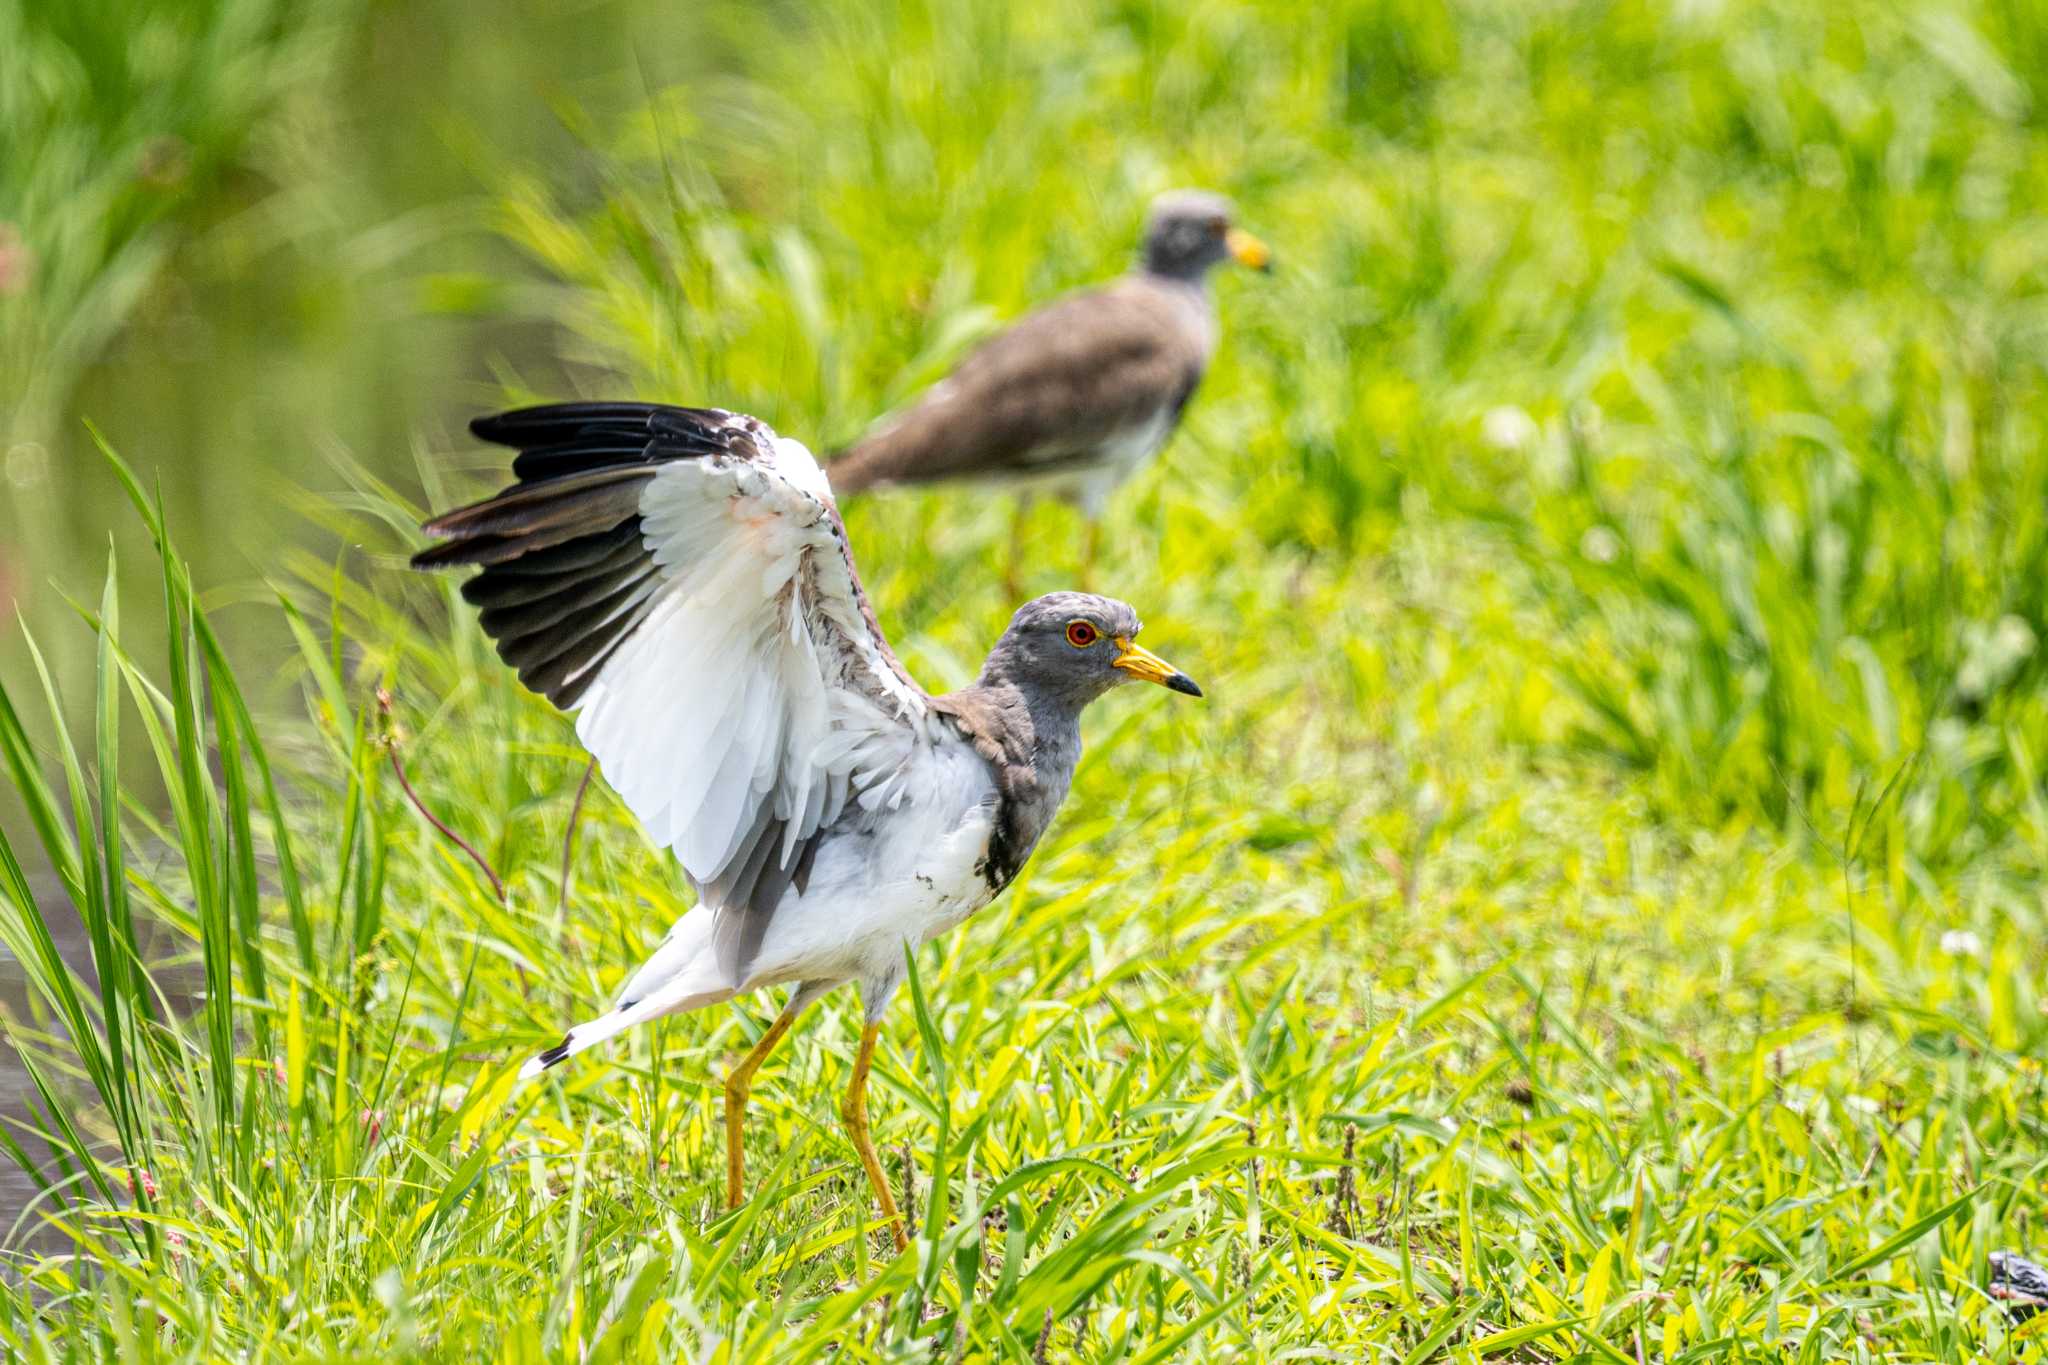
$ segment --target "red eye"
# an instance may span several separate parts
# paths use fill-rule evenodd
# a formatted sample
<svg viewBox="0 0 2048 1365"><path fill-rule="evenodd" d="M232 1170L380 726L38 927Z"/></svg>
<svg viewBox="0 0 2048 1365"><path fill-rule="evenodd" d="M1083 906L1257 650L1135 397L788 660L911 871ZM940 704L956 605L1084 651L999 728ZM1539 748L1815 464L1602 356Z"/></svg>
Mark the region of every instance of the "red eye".
<svg viewBox="0 0 2048 1365"><path fill-rule="evenodd" d="M1087 648L1099 639L1099 633L1093 625L1085 621L1076 620L1070 623L1065 632L1067 641L1076 648Z"/></svg>

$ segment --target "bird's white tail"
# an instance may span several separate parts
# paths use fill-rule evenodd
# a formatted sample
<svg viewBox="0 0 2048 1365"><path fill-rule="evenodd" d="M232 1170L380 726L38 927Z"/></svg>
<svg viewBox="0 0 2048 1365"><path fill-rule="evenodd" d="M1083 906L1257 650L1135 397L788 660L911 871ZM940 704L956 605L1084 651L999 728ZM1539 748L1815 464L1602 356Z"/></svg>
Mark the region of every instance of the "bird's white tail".
<svg viewBox="0 0 2048 1365"><path fill-rule="evenodd" d="M570 1029L560 1043L535 1055L520 1070L520 1079L526 1080L580 1052L607 1039L639 1022L640 1018L638 1009L614 1009L606 1014Z"/></svg>
<svg viewBox="0 0 2048 1365"><path fill-rule="evenodd" d="M713 914L702 906L692 909L677 921L654 954L629 979L616 1006L605 1014L569 1029L560 1043L533 1056L520 1071L523 1081L640 1023L671 1013L701 1008L731 998L735 989L716 972L711 943Z"/></svg>

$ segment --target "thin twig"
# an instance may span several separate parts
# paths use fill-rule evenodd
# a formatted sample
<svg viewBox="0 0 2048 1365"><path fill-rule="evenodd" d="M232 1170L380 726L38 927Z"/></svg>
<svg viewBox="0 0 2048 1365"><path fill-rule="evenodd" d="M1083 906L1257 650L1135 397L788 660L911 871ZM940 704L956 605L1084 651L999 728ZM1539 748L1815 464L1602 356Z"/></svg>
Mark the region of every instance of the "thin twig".
<svg viewBox="0 0 2048 1365"><path fill-rule="evenodd" d="M1345 1129L1342 1163L1339 1168L1333 1194L1329 1227L1339 1236L1347 1239L1353 1236L1354 1228L1353 1213L1358 1209L1355 1182L1355 1146L1358 1129L1354 1123L1347 1123Z"/></svg>
<svg viewBox="0 0 2048 1365"><path fill-rule="evenodd" d="M434 814L409 782L402 760L397 732L392 722L392 699L388 690L380 686L375 694L384 724L383 743L400 786L416 810L444 837L459 847L473 861L489 880L501 905L506 902L506 891L503 882L481 853Z"/></svg>
<svg viewBox="0 0 2048 1365"><path fill-rule="evenodd" d="M1256 1119L1245 1122L1246 1141L1251 1153L1249 1161L1246 1204L1246 1243L1244 1267L1247 1286L1251 1284L1252 1256L1255 1250L1265 1244L1266 1239L1262 1230L1261 1162L1258 1153L1259 1134Z"/></svg>
<svg viewBox="0 0 2048 1365"><path fill-rule="evenodd" d="M566 914L573 863L575 837L586 794L598 762L593 755L589 760L575 795L564 835L558 904L558 913Z"/></svg>
<svg viewBox="0 0 2048 1365"><path fill-rule="evenodd" d="M906 1229L916 1227L919 1221L916 1211L916 1192L915 1173L911 1147L907 1141L900 1147L902 1188L902 1205L901 1212Z"/></svg>

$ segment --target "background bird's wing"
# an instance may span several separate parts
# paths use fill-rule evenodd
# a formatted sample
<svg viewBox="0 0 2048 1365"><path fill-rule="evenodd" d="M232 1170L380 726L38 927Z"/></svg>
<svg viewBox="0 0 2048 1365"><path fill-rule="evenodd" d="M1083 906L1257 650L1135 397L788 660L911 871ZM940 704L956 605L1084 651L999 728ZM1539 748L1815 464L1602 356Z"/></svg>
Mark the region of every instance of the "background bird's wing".
<svg viewBox="0 0 2048 1365"><path fill-rule="evenodd" d="M480 438L516 447L518 483L493 498L434 519L425 529L445 542L415 557L416 567L484 566L462 589L521 682L578 714L577 731L615 789L659 844L672 848L718 920L719 960L738 984L787 888L804 884L821 835L852 801L872 809L901 799L903 771L930 712L928 696L908 677L884 638L861 586L828 485L807 451L750 417L718 410L608 403L553 405L478 420L472 428Z"/></svg>
<svg viewBox="0 0 2048 1365"><path fill-rule="evenodd" d="M1128 280L1104 289L1076 294L1036 311L976 349L952 374L829 467L834 487L845 493L888 482L912 482L1043 470L1091 452L1107 441L1178 411L1202 374L1208 356L1205 336L1172 298L1142 281Z"/></svg>

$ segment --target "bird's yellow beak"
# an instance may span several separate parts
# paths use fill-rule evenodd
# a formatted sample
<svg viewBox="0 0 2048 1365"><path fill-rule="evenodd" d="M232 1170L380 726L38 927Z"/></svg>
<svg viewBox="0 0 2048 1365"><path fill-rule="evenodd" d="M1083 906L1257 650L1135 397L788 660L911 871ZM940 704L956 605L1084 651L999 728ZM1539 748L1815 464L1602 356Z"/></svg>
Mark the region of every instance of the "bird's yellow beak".
<svg viewBox="0 0 2048 1365"><path fill-rule="evenodd" d="M1120 652L1111 665L1127 672L1136 678L1157 684L1186 695L1197 697L1204 695L1193 680L1156 655L1136 644L1127 637L1119 636L1114 640Z"/></svg>
<svg viewBox="0 0 2048 1365"><path fill-rule="evenodd" d="M1261 239L1240 228L1231 228L1226 232L1225 242L1230 255L1241 264L1269 273L1272 269L1273 255L1271 250Z"/></svg>

